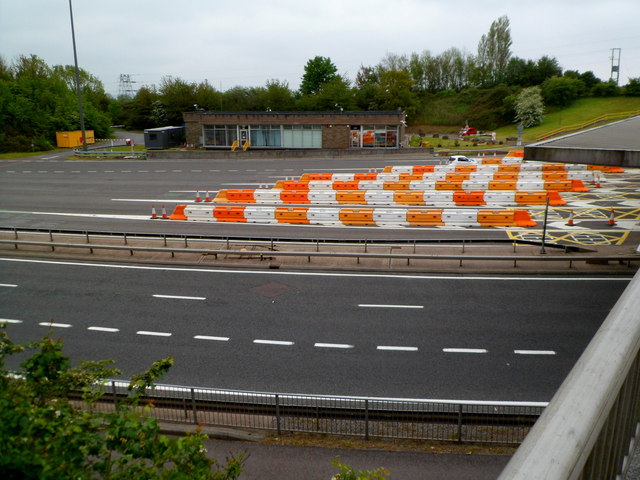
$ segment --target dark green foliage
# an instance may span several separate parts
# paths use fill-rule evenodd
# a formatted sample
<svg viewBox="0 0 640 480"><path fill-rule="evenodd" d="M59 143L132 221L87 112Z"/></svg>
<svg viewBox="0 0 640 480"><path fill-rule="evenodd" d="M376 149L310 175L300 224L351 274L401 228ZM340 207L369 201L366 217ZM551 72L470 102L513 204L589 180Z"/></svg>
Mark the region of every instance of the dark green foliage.
<svg viewBox="0 0 640 480"><path fill-rule="evenodd" d="M640 96L640 77L636 77L638 78L631 78L627 84L625 88L625 95L630 96Z"/></svg>
<svg viewBox="0 0 640 480"><path fill-rule="evenodd" d="M616 84L616 83L612 81L598 83L591 88L591 95L595 97L611 97L616 96L620 94L620 90Z"/></svg>
<svg viewBox="0 0 640 480"><path fill-rule="evenodd" d="M565 107L570 106L573 102L581 93L585 91L585 85L580 79L568 77L559 77L555 76L546 80L542 85L542 94L545 105L556 107Z"/></svg>
<svg viewBox="0 0 640 480"><path fill-rule="evenodd" d="M300 89L301 94L306 95L312 95L318 93L322 85L329 82L335 78L337 74L337 69L329 57L316 56L308 61L304 68L305 72L302 78Z"/></svg>
<svg viewBox="0 0 640 480"><path fill-rule="evenodd" d="M242 456L229 459L227 464L221 466L206 456L202 441L207 437L198 432L181 438L170 438L160 434L157 421L145 415L153 407L142 404L141 394L167 371L173 363L172 357L154 363L148 371L133 377L129 387L130 395L111 412L96 411L96 403L102 395L94 387L97 383L120 372L110 367L111 361L83 362L76 367L71 367L69 360L62 352L62 343L49 337L26 345L14 345L4 329L0 329L0 441L0 479L22 479L29 478L47 480L108 478L113 479L205 479L220 480L237 478L242 470ZM18 376L10 375L4 366L6 357L27 350L33 350L32 356L22 363ZM72 392L82 392L82 402L71 402L68 395Z"/></svg>

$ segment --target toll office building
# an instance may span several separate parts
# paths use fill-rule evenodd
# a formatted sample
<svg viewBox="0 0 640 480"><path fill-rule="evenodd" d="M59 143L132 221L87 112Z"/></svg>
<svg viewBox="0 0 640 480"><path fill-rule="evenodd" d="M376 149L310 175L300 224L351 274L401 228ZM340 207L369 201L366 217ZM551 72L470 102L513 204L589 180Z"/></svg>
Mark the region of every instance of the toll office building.
<svg viewBox="0 0 640 480"><path fill-rule="evenodd" d="M229 150L236 145L240 150L244 146L251 150L309 150L313 151L330 150L334 151L381 150L396 150L403 146L401 142L404 135L405 113L398 111L387 111L285 112L211 112L195 111L183 113L186 130L186 142L208 150Z"/></svg>

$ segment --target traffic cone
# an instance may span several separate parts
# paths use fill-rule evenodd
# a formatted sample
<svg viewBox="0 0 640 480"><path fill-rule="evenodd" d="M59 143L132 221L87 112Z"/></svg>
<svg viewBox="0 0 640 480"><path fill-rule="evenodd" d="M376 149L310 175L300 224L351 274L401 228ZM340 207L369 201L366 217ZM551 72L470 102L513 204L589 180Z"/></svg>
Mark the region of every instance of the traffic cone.
<svg viewBox="0 0 640 480"><path fill-rule="evenodd" d="M149 218L153 219L157 219L158 218L156 213L155 206L156 205L152 205L152 210L151 217Z"/></svg>
<svg viewBox="0 0 640 480"><path fill-rule="evenodd" d="M199 193L199 190L196 190L196 197L195 202L200 202L202 201Z"/></svg>
<svg viewBox="0 0 640 480"><path fill-rule="evenodd" d="M211 202L211 200L210 195L208 190L206 190L206 193L205 202Z"/></svg>
<svg viewBox="0 0 640 480"><path fill-rule="evenodd" d="M166 211L165 205L162 205L162 219L167 219L169 218Z"/></svg>
<svg viewBox="0 0 640 480"><path fill-rule="evenodd" d="M574 214L573 210L570 210L570 215L568 220L566 224L568 226L574 226L574 219L573 221Z"/></svg>
<svg viewBox="0 0 640 480"><path fill-rule="evenodd" d="M608 224L610 226L614 226L616 225L614 213L614 209L612 207L611 209Z"/></svg>

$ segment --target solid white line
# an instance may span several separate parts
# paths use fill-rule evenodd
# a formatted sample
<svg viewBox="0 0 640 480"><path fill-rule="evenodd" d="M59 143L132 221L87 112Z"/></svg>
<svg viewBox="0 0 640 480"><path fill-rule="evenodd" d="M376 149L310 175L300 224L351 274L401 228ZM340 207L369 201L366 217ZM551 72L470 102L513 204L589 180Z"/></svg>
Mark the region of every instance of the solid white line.
<svg viewBox="0 0 640 480"><path fill-rule="evenodd" d="M477 349L455 348L444 348L442 351L446 353L476 353L481 354L488 353L488 350L484 349Z"/></svg>
<svg viewBox="0 0 640 480"><path fill-rule="evenodd" d="M194 300L206 300L206 297L202 297L182 296L164 295L158 294L154 294L153 297L158 298L173 299Z"/></svg>
<svg viewBox="0 0 640 480"><path fill-rule="evenodd" d="M323 348L329 348L350 349L355 347L353 345L345 344L321 343L316 343L315 342L314 347Z"/></svg>
<svg viewBox="0 0 640 480"><path fill-rule="evenodd" d="M0 318L0 324L5 323L16 324L23 323L23 320L9 319Z"/></svg>
<svg viewBox="0 0 640 480"><path fill-rule="evenodd" d="M197 335L192 338L197 339L204 340L219 341L223 341L225 342L229 340L229 337L208 336L203 335Z"/></svg>
<svg viewBox="0 0 640 480"><path fill-rule="evenodd" d="M258 344L263 344L278 345L289 346L294 344L294 342L288 341L267 340L260 339L257 339L253 340L253 343Z"/></svg>
<svg viewBox="0 0 640 480"><path fill-rule="evenodd" d="M103 327L91 326L93 327L88 327L87 330L95 331L108 332L119 332L119 329L115 328Z"/></svg>
<svg viewBox="0 0 640 480"><path fill-rule="evenodd" d="M172 335L172 333L164 332L144 331L137 331L136 334L141 335L157 336L161 336L168 337Z"/></svg>
<svg viewBox="0 0 640 480"><path fill-rule="evenodd" d="M159 266L144 266L134 265L90 263L46 260L0 257L0 261L11 262L92 267L139 270L160 271L171 271L190 272L232 274L258 274L282 276L338 277L375 278L430 280L434 279L458 281L463 280L475 280L512 281L516 280L525 281L569 281L573 282L590 281L607 282L613 280L631 282L631 277L538 277L482 277L466 277L438 275L410 275L372 274L312 272L298 272L251 270L237 270L206 268L190 268ZM145 216L139 218L149 218Z"/></svg>
<svg viewBox="0 0 640 480"><path fill-rule="evenodd" d="M377 350L394 351L418 351L418 347L402 346L377 346Z"/></svg>
<svg viewBox="0 0 640 480"><path fill-rule="evenodd" d="M19 285L16 284L0 284L0 287L15 288Z"/></svg>
<svg viewBox="0 0 640 480"><path fill-rule="evenodd" d="M71 324L59 323L46 322L42 322L38 324L41 326L54 327L64 328L68 328L72 326Z"/></svg>
<svg viewBox="0 0 640 480"><path fill-rule="evenodd" d="M516 354L525 355L556 355L556 352L552 350L514 350L515 355Z"/></svg>
<svg viewBox="0 0 640 480"><path fill-rule="evenodd" d="M417 309L422 309L425 307L421 305L400 305L378 304L358 304L358 307L367 308L394 308Z"/></svg>

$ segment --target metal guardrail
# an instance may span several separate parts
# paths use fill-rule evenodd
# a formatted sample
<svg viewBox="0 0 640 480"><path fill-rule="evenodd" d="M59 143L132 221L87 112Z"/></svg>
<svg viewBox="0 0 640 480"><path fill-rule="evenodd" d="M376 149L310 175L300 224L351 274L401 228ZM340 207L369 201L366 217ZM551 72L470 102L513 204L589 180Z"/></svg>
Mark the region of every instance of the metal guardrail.
<svg viewBox="0 0 640 480"><path fill-rule="evenodd" d="M147 151L111 151L112 148L119 147L126 147L126 145L113 145L111 146L105 146L93 147L86 150L78 148L74 149L74 155L81 157L106 158L124 158L147 159Z"/></svg>
<svg viewBox="0 0 640 480"><path fill-rule="evenodd" d="M154 404L150 414L158 420L167 421L275 431L279 435L283 432L300 432L358 436L368 439L374 437L507 444L519 444L545 408L547 402L519 402L449 401L287 394L209 389L170 385L157 385L146 393L142 402ZM126 382L112 380L101 386L104 395L96 407L107 411L114 408L127 394Z"/></svg>
<svg viewBox="0 0 640 480"><path fill-rule="evenodd" d="M640 274L636 274L536 424L500 476L499 480L594 480L617 479L626 470L629 456L640 437Z"/></svg>
<svg viewBox="0 0 640 480"><path fill-rule="evenodd" d="M135 251L144 252L169 253L173 257L178 253L188 253L202 255L212 255L217 259L218 255L237 255L243 257L255 257L261 260L282 257L306 257L311 263L311 257L344 258L355 258L359 264L361 259L374 258L372 259L405 260L409 266L412 260L458 260L461 267L464 261L505 261L512 262L515 268L518 262L537 261L560 262L568 262L570 268L576 262L626 262L628 268L631 268L631 261L640 261L640 255L636 254L618 255L585 255L565 257L551 256L521 255L506 256L502 255L479 255L457 254L450 255L406 253L383 253L315 251L276 251L272 250L256 251L221 249L186 248L170 247L158 247L123 245L85 244L48 241L50 242L31 241L15 239L0 239L0 244L13 245L18 250L18 245L50 247L53 252L56 247L63 248L75 248L88 249L92 254L94 250L110 250L129 251L132 257Z"/></svg>
<svg viewBox="0 0 640 480"><path fill-rule="evenodd" d="M625 118L640 115L640 111L631 111L627 112L623 112L610 114L605 114L583 123L558 128L536 137L534 141L538 142L561 134L581 130L609 120L620 118Z"/></svg>

